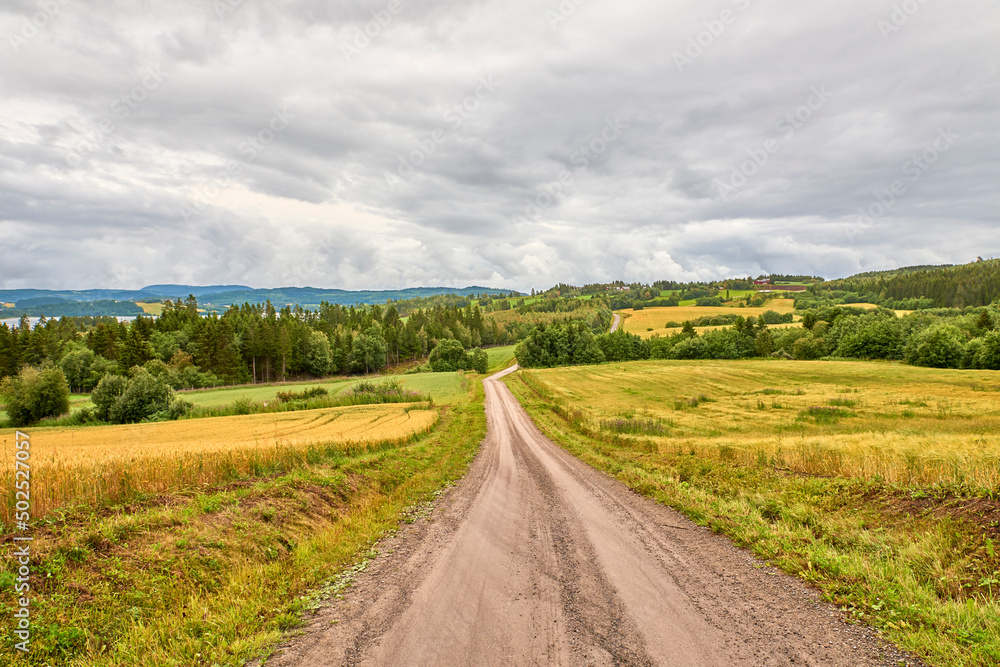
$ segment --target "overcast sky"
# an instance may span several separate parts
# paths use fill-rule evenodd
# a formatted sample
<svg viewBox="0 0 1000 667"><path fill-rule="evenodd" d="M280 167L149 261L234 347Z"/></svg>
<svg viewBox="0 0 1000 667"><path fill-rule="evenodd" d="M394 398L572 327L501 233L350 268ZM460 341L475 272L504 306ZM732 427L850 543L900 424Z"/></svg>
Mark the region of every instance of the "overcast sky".
<svg viewBox="0 0 1000 667"><path fill-rule="evenodd" d="M713 0L440 0L333 2L326 0L2 0L0 21L0 287L135 288L152 283L241 283L256 287L296 285L352 289L471 284L527 290L561 282L703 280L769 272L807 272L832 277L908 264L958 263L1000 255L1000 4L995 0Z"/></svg>

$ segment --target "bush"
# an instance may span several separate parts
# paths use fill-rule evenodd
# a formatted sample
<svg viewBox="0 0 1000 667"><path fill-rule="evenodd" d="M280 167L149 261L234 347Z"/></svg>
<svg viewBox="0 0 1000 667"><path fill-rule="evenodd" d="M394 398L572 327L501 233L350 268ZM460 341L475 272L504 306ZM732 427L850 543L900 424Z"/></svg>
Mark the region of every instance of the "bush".
<svg viewBox="0 0 1000 667"><path fill-rule="evenodd" d="M982 338L982 342L978 350L975 355L973 363L976 368L996 370L1000 370L1000 332L996 331L991 331Z"/></svg>
<svg viewBox="0 0 1000 667"><path fill-rule="evenodd" d="M873 359L899 359L903 337L901 321L894 314L877 311L855 317L838 317L831 335L838 342L834 354L841 357Z"/></svg>
<svg viewBox="0 0 1000 667"><path fill-rule="evenodd" d="M798 360L809 360L818 359L826 355L826 344L824 339L820 337L809 337L796 340L792 346L792 356Z"/></svg>
<svg viewBox="0 0 1000 667"><path fill-rule="evenodd" d="M649 359L651 354L649 343L637 335L626 332L621 328L612 333L603 334L596 337L596 342L599 349L590 351L586 346L578 345L579 349L574 351L575 363L597 363L601 361L627 361Z"/></svg>
<svg viewBox="0 0 1000 667"><path fill-rule="evenodd" d="M446 339L440 341L431 352L429 356L429 362L434 372L446 372L460 370L467 366L467 356L463 347L460 341L453 339Z"/></svg>
<svg viewBox="0 0 1000 667"><path fill-rule="evenodd" d="M704 359L709 358L710 354L709 344L701 337L688 337L674 345L672 351L673 358L678 359Z"/></svg>
<svg viewBox="0 0 1000 667"><path fill-rule="evenodd" d="M97 423L98 421L93 409L89 408L84 408L73 414L64 422L68 425L76 426Z"/></svg>
<svg viewBox="0 0 1000 667"><path fill-rule="evenodd" d="M414 402L426 400L430 400L430 396L425 396L419 393L404 390L399 380L390 378L380 383L365 381L358 382L351 389L350 394L355 402L363 404L372 404Z"/></svg>
<svg viewBox="0 0 1000 667"><path fill-rule="evenodd" d="M276 396L277 400L284 402L299 400L307 400L328 395L328 391L323 387L317 386L298 392L278 392Z"/></svg>
<svg viewBox="0 0 1000 667"><path fill-rule="evenodd" d="M906 361L914 365L941 368L957 368L961 366L964 350L961 331L957 327L947 324L938 324L919 333L907 351Z"/></svg>
<svg viewBox="0 0 1000 667"><path fill-rule="evenodd" d="M128 380L125 390L110 408L108 414L110 422L119 424L139 422L169 408L173 392L167 383L161 379L157 379L144 369L140 369Z"/></svg>
<svg viewBox="0 0 1000 667"><path fill-rule="evenodd" d="M156 378L145 369L137 368L130 379L117 375L106 375L91 394L91 399L95 406L95 413L98 419L118 424L138 422L170 409L173 393L170 387L163 378Z"/></svg>
<svg viewBox="0 0 1000 667"><path fill-rule="evenodd" d="M3 398L10 421L14 427L25 426L36 423L42 419L60 415L69 411L69 401L70 389L63 371L55 366L49 365L40 368L34 367L24 367L17 375L6 378L0 386L0 394Z"/></svg>
<svg viewBox="0 0 1000 667"><path fill-rule="evenodd" d="M91 394L91 400L95 407L95 414L98 419L102 421L109 421L111 408L124 392L127 385L127 379L121 376L113 374L108 374L101 379L97 386Z"/></svg>

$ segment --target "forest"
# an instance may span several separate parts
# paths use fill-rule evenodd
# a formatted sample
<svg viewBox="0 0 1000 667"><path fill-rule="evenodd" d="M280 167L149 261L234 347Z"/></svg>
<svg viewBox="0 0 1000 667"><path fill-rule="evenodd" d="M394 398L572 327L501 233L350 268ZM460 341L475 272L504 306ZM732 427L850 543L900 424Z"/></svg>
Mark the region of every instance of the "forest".
<svg viewBox="0 0 1000 667"><path fill-rule="evenodd" d="M175 389L274 381L339 374L376 372L388 366L425 359L441 341L456 341L460 350L510 344L524 338L537 322L573 318L598 331L609 327L612 315L602 302L553 297L525 304L523 299L495 298L485 294L472 298L450 294L364 307L324 303L316 310L288 306L278 309L269 302L231 307L223 315L201 313L196 297L164 301L161 314L155 317L138 316L130 324L108 317L43 319L32 328L24 317L18 326L0 325L0 378L17 374L22 366L58 365L73 391L90 392L107 373L125 375L140 366Z"/></svg>

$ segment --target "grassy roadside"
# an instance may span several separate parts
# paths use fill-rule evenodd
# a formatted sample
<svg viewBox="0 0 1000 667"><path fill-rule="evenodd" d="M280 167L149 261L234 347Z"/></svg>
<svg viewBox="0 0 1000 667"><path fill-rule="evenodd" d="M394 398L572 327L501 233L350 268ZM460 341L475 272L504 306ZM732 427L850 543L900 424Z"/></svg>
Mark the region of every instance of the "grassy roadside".
<svg viewBox="0 0 1000 667"><path fill-rule="evenodd" d="M247 479L195 492L165 495L136 504L91 514L78 509L34 525L31 565L32 650L27 658L12 650L13 559L5 559L0 572L0 664L96 667L131 664L149 667L189 665L240 665L267 652L320 596L338 590L364 561L364 554L374 541L397 527L406 507L432 500L436 492L464 473L486 431L481 382L469 381L469 399L445 409L434 432L406 443L317 451L307 465L266 478ZM10 538L4 538L4 552L11 549Z"/></svg>
<svg viewBox="0 0 1000 667"><path fill-rule="evenodd" d="M589 430L583 415L573 404L547 391L544 384L523 370L504 379L543 433L593 467L610 473L636 491L681 511L695 521L725 535L782 569L803 578L857 620L878 628L887 638L936 665L962 667L996 665L1000 660L1000 557L1000 504L990 498L968 496L960 486L917 487L847 478L795 475L762 461L755 465L698 456L683 447Z"/></svg>

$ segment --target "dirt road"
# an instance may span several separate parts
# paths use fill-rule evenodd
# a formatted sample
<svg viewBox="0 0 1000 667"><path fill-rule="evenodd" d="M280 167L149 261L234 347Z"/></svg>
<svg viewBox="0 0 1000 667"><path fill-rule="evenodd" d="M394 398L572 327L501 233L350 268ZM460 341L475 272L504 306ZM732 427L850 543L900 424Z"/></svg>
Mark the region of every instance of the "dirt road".
<svg viewBox="0 0 1000 667"><path fill-rule="evenodd" d="M617 314L613 314L613 320L610 329L611 333L615 332L619 326L621 321L621 316Z"/></svg>
<svg viewBox="0 0 1000 667"><path fill-rule="evenodd" d="M729 543L592 469L554 445L537 430L497 374L485 382L489 434L467 476L439 501L437 510L380 544L380 553L339 600L335 600L266 664L270 666L385 665L455 666L486 665L663 665L688 667L714 665L899 665L902 656L880 642L868 629L843 624L840 614L797 581L765 566Z"/></svg>

